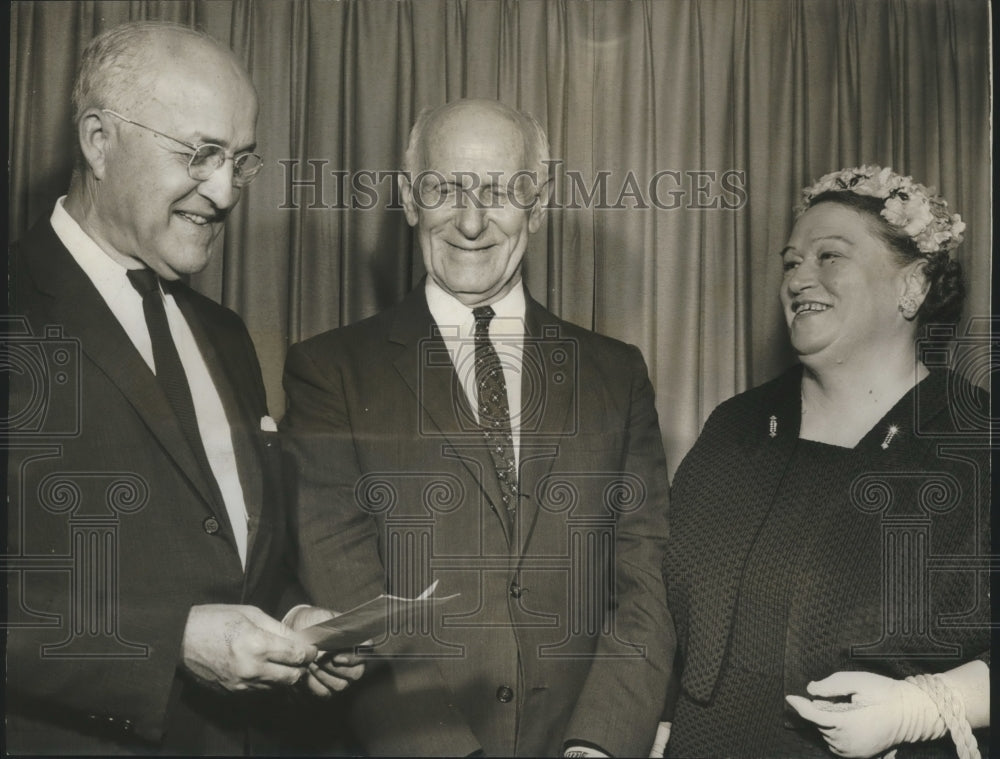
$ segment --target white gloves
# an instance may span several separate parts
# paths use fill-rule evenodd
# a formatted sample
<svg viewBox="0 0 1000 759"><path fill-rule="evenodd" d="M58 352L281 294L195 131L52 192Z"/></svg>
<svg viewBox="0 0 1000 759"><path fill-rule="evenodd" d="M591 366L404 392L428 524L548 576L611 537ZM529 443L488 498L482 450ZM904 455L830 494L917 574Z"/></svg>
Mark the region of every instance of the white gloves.
<svg viewBox="0 0 1000 759"><path fill-rule="evenodd" d="M900 743L933 740L945 734L946 727L937 707L930 697L914 684L867 672L842 671L808 684L806 690L814 699L793 695L786 696L786 701L805 719L816 724L832 753L844 757L873 757ZM850 701L830 701L825 699L850 696Z"/></svg>
<svg viewBox="0 0 1000 759"><path fill-rule="evenodd" d="M608 758L607 754L595 748L588 746L574 744L567 747L563 755L565 757L601 757Z"/></svg>
<svg viewBox="0 0 1000 759"><path fill-rule="evenodd" d="M659 759L663 757L666 746L668 742L672 726L672 722L665 722L661 721L658 725L654 742L649 754L649 759Z"/></svg>

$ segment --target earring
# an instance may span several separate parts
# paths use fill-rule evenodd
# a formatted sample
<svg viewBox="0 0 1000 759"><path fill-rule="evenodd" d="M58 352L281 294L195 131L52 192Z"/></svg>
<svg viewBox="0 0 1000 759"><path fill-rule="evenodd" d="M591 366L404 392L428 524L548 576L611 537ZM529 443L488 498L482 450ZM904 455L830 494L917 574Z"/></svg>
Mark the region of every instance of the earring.
<svg viewBox="0 0 1000 759"><path fill-rule="evenodd" d="M916 315L921 305L915 296L909 294L905 294L899 298L898 309L907 320L912 320Z"/></svg>

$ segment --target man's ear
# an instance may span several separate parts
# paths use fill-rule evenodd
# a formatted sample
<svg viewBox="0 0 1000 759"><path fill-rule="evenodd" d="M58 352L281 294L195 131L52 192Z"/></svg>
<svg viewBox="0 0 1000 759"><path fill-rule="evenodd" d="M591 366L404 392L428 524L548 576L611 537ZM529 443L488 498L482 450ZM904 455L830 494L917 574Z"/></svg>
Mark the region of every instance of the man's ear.
<svg viewBox="0 0 1000 759"><path fill-rule="evenodd" d="M401 197L405 216L408 223L411 227L416 226L418 219L418 215L413 195L413 190L411 180L407 172L401 171L397 176L397 182Z"/></svg>
<svg viewBox="0 0 1000 759"><path fill-rule="evenodd" d="M105 129L106 121L103 113L98 108L90 108L85 111L77 125L78 139L82 155L89 168L91 173L96 179L101 180L105 175L109 143L108 134Z"/></svg>
<svg viewBox="0 0 1000 759"><path fill-rule="evenodd" d="M544 182L540 187L534 203L529 213L528 227L529 233L534 233L539 229L547 214L549 200L553 190L553 183L550 179L546 178Z"/></svg>

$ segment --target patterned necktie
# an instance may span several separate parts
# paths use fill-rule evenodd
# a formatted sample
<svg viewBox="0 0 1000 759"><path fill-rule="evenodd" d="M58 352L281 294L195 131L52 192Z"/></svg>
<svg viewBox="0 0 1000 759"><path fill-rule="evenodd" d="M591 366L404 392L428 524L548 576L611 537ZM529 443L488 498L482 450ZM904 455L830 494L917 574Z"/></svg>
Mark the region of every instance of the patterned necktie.
<svg viewBox="0 0 1000 759"><path fill-rule="evenodd" d="M489 337L488 328L495 312L489 305L472 309L475 320L475 364L478 401L479 422L491 456L499 483L503 502L510 517L515 513L518 493L517 468L514 454L509 407L505 380L500 359Z"/></svg>
<svg viewBox="0 0 1000 759"><path fill-rule="evenodd" d="M214 496L222 503L222 497L207 457L199 429L191 391L177 349L170 331L164 304L160 291L158 276L149 268L127 270L127 277L142 297L144 314L152 345L156 379L165 394L198 461L209 481Z"/></svg>

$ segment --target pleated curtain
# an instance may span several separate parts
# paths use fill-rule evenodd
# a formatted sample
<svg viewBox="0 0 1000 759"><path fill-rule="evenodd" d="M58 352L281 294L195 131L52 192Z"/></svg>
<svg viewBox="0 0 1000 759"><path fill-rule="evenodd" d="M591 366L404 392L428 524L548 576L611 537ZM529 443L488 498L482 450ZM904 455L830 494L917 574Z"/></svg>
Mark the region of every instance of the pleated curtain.
<svg viewBox="0 0 1000 759"><path fill-rule="evenodd" d="M282 365L289 343L358 320L398 301L424 274L417 243L399 208L394 179L410 127L421 109L461 97L495 97L534 114L547 130L552 146L555 196L546 224L530 241L524 272L532 296L568 320L640 346L650 368L671 473L689 448L711 410L724 399L773 376L793 361L778 303L779 260L799 188L832 169L864 163L888 165L940 189L969 225L959 255L970 283L966 317L989 315L991 266L989 7L981 0L650 0L637 2L532 0L193 0L132 2L15 2L11 9L10 123L10 238L16 239L66 191L72 159L71 86L81 49L94 34L128 19L164 18L195 26L232 46L246 62L260 93L258 144L266 166L234 212L212 263L191 284L243 315L258 346L273 415L283 413Z"/></svg>

